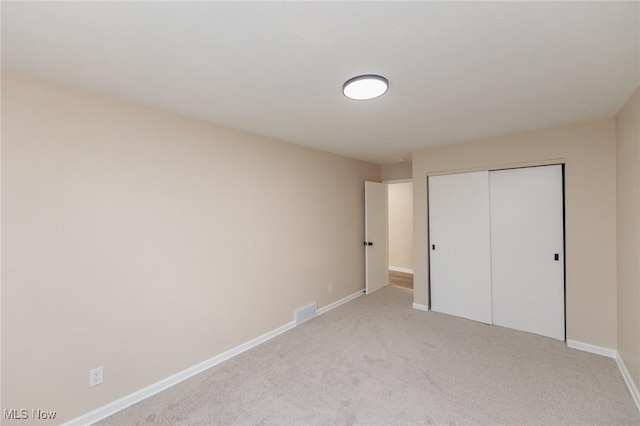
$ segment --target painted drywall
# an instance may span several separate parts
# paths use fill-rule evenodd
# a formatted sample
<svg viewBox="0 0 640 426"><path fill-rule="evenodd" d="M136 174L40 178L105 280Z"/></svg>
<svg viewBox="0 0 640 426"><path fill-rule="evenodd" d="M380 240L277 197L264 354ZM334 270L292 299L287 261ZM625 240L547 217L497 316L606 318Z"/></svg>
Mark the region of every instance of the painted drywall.
<svg viewBox="0 0 640 426"><path fill-rule="evenodd" d="M397 163L387 164L382 166L381 172L383 181L388 181L399 180L412 179L412 162L399 162Z"/></svg>
<svg viewBox="0 0 640 426"><path fill-rule="evenodd" d="M413 191L411 182L388 184L388 205L389 237L389 267L413 270Z"/></svg>
<svg viewBox="0 0 640 426"><path fill-rule="evenodd" d="M72 419L292 321L295 309L316 300L320 308L364 288L364 180L380 181L379 166L73 90L3 72L2 79L2 286L3 408L57 410L56 422ZM103 365L105 383L89 389L88 370ZM327 283L333 282L333 293L328 292Z"/></svg>
<svg viewBox="0 0 640 426"><path fill-rule="evenodd" d="M427 175L559 163L565 163L566 321L567 339L609 348L616 348L616 171L615 122L610 118L567 126L425 149L413 153L414 215L414 301L419 304L428 305L428 280Z"/></svg>
<svg viewBox="0 0 640 426"><path fill-rule="evenodd" d="M640 87L635 92L615 117L617 149L616 179L617 201L617 320L618 351L637 386L640 385Z"/></svg>

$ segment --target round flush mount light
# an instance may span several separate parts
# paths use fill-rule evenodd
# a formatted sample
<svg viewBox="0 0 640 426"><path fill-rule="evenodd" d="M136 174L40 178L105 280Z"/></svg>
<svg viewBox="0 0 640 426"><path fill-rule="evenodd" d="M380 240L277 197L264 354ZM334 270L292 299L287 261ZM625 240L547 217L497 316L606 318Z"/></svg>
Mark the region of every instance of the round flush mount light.
<svg viewBox="0 0 640 426"><path fill-rule="evenodd" d="M350 79L343 84L343 93L347 98L355 100L365 100L377 98L385 93L388 88L388 80L382 76L376 75L361 75Z"/></svg>

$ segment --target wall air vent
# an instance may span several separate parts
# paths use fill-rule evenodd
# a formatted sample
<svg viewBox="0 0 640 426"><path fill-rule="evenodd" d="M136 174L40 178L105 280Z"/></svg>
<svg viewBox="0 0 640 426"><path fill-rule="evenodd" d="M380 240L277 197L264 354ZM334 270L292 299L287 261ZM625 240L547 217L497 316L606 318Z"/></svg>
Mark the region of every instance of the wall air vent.
<svg viewBox="0 0 640 426"><path fill-rule="evenodd" d="M295 322L296 326L297 326L315 317L316 315L316 302L305 306L295 311Z"/></svg>

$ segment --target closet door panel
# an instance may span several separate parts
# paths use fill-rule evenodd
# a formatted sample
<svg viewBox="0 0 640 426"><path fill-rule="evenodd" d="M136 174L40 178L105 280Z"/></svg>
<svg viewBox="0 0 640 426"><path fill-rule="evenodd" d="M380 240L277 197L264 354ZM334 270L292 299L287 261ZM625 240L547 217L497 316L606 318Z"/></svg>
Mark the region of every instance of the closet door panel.
<svg viewBox="0 0 640 426"><path fill-rule="evenodd" d="M545 166L490 172L492 294L493 318L494 324L564 340L565 336L564 289L563 197L562 166Z"/></svg>
<svg viewBox="0 0 640 426"><path fill-rule="evenodd" d="M434 176L428 178L430 261L430 278L431 308L435 311L462 317L491 324L490 230L489 185L488 171L450 175Z"/></svg>

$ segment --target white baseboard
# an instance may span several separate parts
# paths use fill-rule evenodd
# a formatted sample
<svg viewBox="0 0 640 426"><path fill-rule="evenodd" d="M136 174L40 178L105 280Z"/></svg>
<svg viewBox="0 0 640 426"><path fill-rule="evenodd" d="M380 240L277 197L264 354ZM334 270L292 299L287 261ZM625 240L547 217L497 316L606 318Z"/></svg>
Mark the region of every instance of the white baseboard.
<svg viewBox="0 0 640 426"><path fill-rule="evenodd" d="M295 327L295 321L292 321L271 331L200 363L157 382L144 388L81 416L71 420L63 425L69 426L92 424L112 415L134 404L152 396L225 361L243 352L269 340ZM317 316L325 313L364 294L364 289L317 310Z"/></svg>
<svg viewBox="0 0 640 426"><path fill-rule="evenodd" d="M428 306L422 304L414 303L412 305L413 309L415 309L423 311L427 311L428 312L430 310Z"/></svg>
<svg viewBox="0 0 640 426"><path fill-rule="evenodd" d="M363 295L365 290L364 289L343 298L337 301L332 303L317 310L317 315L323 314L333 309L354 299Z"/></svg>
<svg viewBox="0 0 640 426"><path fill-rule="evenodd" d="M69 421L64 425L88 425L94 423L118 412L134 404L152 396L189 378L223 362L243 352L269 340L295 327L295 322L292 321L271 331L200 363L157 382L142 389L101 407L86 414Z"/></svg>
<svg viewBox="0 0 640 426"><path fill-rule="evenodd" d="M604 356L611 358L617 358L617 351L613 349L606 348L594 345L572 340L567 339L566 343L568 347L575 349Z"/></svg>
<svg viewBox="0 0 640 426"><path fill-rule="evenodd" d="M576 349L608 357L615 359L622 376L629 390L638 410L640 411L640 393L623 360L617 351L612 349L606 348L572 340L567 340L567 346Z"/></svg>
<svg viewBox="0 0 640 426"><path fill-rule="evenodd" d="M114 414L134 404L152 396L210 368L215 366L239 354L271 339L295 327L295 322L291 321L277 328L229 350L166 378L144 388L63 424L66 425L90 425ZM613 358L615 359L639 411L640 411L640 394L623 361L615 350L571 340L567 340L567 346L576 349ZM319 309L317 315L323 314L364 294L364 289ZM429 306L413 303L412 307L418 310L429 311Z"/></svg>
<svg viewBox="0 0 640 426"><path fill-rule="evenodd" d="M403 268L394 266L389 266L388 269L392 271L399 272L401 272L411 274L413 275L414 274L414 270L412 269Z"/></svg>
<svg viewBox="0 0 640 426"><path fill-rule="evenodd" d="M640 412L640 393L623 360L618 353L615 359L628 388L633 398L637 408Z"/></svg>

